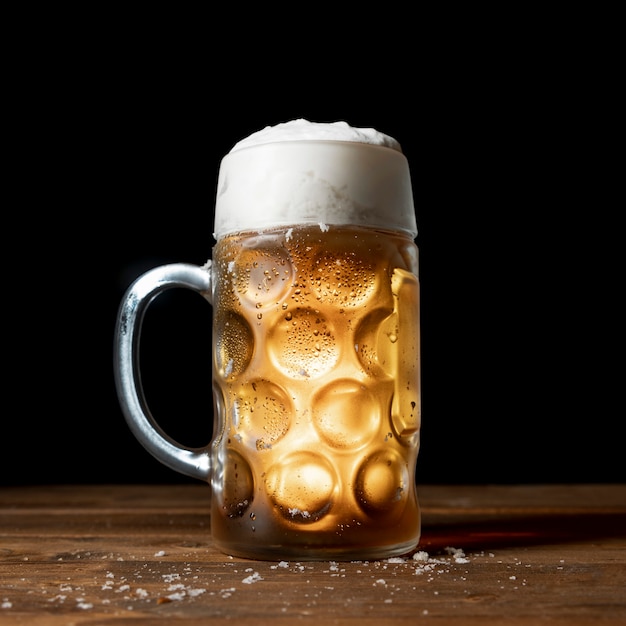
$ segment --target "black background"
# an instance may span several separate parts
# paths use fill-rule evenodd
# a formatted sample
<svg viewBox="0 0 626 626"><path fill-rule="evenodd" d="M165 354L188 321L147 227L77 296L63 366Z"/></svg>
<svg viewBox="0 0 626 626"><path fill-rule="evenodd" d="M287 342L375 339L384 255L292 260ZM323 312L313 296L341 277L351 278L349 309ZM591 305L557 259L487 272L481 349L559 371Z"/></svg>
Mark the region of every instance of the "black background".
<svg viewBox="0 0 626 626"><path fill-rule="evenodd" d="M529 58L527 49L492 47L471 40L450 50L453 40L404 45L399 41L338 49L326 61L295 35L271 53L258 42L236 53L212 43L221 25L203 22L207 32L189 22L170 24L164 14L156 29L137 20L128 29L122 22L56 39L36 51L15 84L11 122L17 136L11 150L9 206L13 221L4 227L6 269L9 279L4 296L7 369L0 481L5 484L112 482L194 482L156 462L131 435L118 406L113 380L113 331L118 307L126 287L144 270L169 262L203 263L211 255L213 206L220 160L236 141L265 126L301 117L314 121L345 120L354 126L375 127L399 140L410 164L417 217L421 268L423 423L417 478L422 483L626 482L622 449L623 400L618 399L620 360L613 323L621 284L608 279L620 256L602 212L606 199L598 192L596 135L603 120L589 121L576 61L564 64L558 55ZM187 445L206 445L211 432L210 361L210 306L195 294L176 291L162 295L149 309L144 325L142 350L144 384L152 412L168 433ZM239 39L230 33L225 36L235 47Z"/></svg>

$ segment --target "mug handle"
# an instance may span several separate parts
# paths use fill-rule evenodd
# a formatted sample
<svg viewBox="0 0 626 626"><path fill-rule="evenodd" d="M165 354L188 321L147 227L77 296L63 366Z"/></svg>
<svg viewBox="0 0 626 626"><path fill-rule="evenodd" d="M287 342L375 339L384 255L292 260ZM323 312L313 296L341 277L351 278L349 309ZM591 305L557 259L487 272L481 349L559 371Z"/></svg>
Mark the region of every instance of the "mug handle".
<svg viewBox="0 0 626 626"><path fill-rule="evenodd" d="M212 304L211 260L203 266L181 263L164 265L148 271L133 282L126 292L120 305L114 333L114 376L119 402L126 420L132 432L142 445L160 462L179 473L208 482L211 475L211 464L208 445L200 448L190 448L182 445L167 435L159 426L150 411L142 387L139 364L139 346L142 321L147 308L154 298L167 289L178 287L189 288L203 296Z"/></svg>

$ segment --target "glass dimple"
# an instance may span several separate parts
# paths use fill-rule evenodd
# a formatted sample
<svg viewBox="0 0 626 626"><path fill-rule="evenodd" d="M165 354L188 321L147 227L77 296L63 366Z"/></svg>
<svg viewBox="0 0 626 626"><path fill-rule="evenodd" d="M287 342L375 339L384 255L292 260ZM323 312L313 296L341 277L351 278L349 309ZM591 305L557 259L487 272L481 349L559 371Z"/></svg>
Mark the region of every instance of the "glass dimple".
<svg viewBox="0 0 626 626"><path fill-rule="evenodd" d="M320 454L309 452L293 453L272 466L267 473L265 480L266 488L270 498L282 516L293 522L308 523L316 521L329 512L333 501L333 494L337 485L337 479L332 466L325 457Z"/></svg>
<svg viewBox="0 0 626 626"><path fill-rule="evenodd" d="M358 358L367 373L373 378L393 377L396 370L396 364L394 354L393 338L397 332L397 327L391 306L373 310L365 315L356 328L354 336L354 348Z"/></svg>
<svg viewBox="0 0 626 626"><path fill-rule="evenodd" d="M406 463L395 450L379 450L367 458L363 463L358 472L355 490L355 495L362 508L370 515L375 517L380 515L396 517L404 507L409 494L409 477Z"/></svg>
<svg viewBox="0 0 626 626"><path fill-rule="evenodd" d="M385 412L388 402L382 394L377 394L361 382L353 380L338 380L330 383L321 389L314 397L312 403L312 413L314 425L322 440L329 446L333 448L356 450L368 442L379 428L381 423L381 416Z"/></svg>
<svg viewBox="0 0 626 626"><path fill-rule="evenodd" d="M251 504L254 496L254 484L252 470L247 460L235 450L225 449L223 462L216 469L216 474L220 477L216 482L220 487L214 491L218 510L223 515L229 518L241 517Z"/></svg>
<svg viewBox="0 0 626 626"><path fill-rule="evenodd" d="M217 324L221 332L215 336L215 345L216 373L223 379L234 379L245 371L252 357L254 346L254 340L250 326L242 315L233 310L217 311Z"/></svg>
<svg viewBox="0 0 626 626"><path fill-rule="evenodd" d="M400 338L396 351L397 369L395 376L395 391L391 414L392 423L398 435L403 438L408 438L411 444L419 430L421 421L420 388L420 345L419 328L414 321L419 318L419 295L417 277L411 273L401 269L396 269L392 276L392 289L397 327L397 333Z"/></svg>
<svg viewBox="0 0 626 626"><path fill-rule="evenodd" d="M376 274L374 268L374 263L371 258L375 258L375 254L362 254L363 243L357 239L353 244L354 250L329 247L321 250L312 260L308 277L310 288L316 300L330 305L352 307L360 305L372 295L376 286Z"/></svg>
<svg viewBox="0 0 626 626"><path fill-rule="evenodd" d="M268 351L277 367L285 374L296 379L316 378L331 370L335 365L339 357L339 348L334 330L331 324L318 309L296 307L285 314L268 333Z"/></svg>
<svg viewBox="0 0 626 626"><path fill-rule="evenodd" d="M256 379L236 387L232 419L232 423L234 434L238 441L253 447L258 450L264 450L269 449L287 433L293 413L292 402L286 391L279 386L269 381L262 379Z"/></svg>
<svg viewBox="0 0 626 626"><path fill-rule="evenodd" d="M265 302L273 302L281 299L288 291L291 285L293 272L293 266L287 252L283 247L279 238L259 235L248 239L229 266L232 272L232 276L236 291L243 300L260 306Z"/></svg>

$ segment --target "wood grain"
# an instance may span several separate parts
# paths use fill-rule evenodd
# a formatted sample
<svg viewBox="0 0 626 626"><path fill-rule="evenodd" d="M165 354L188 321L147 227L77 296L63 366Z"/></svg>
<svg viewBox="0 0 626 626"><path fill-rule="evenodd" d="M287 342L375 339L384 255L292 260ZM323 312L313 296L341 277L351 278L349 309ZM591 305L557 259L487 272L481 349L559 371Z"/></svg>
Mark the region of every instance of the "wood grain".
<svg viewBox="0 0 626 626"><path fill-rule="evenodd" d="M205 484L170 486L117 485L0 487L0 624L57 625L155 624L274 624L320 623L325 625L362 624L504 624L626 624L626 485L423 486L419 490L423 516L422 540L416 553L395 559L357 562L256 561L234 558L216 551L210 537L209 490Z"/></svg>

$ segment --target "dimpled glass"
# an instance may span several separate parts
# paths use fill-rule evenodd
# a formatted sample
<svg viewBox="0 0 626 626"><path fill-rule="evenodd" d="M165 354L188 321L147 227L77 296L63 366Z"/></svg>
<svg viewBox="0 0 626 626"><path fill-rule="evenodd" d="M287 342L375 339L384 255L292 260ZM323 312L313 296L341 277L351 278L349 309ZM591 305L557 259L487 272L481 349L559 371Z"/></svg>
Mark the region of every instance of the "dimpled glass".
<svg viewBox="0 0 626 626"><path fill-rule="evenodd" d="M416 547L420 533L420 517L415 485L415 468L419 445L420 414L418 253L414 241L406 235L368 228L319 224L238 233L221 237L213 251L213 386L215 411L214 434L211 445L212 533L218 547L229 554L254 558L330 559L335 558L381 558L405 553Z"/></svg>

